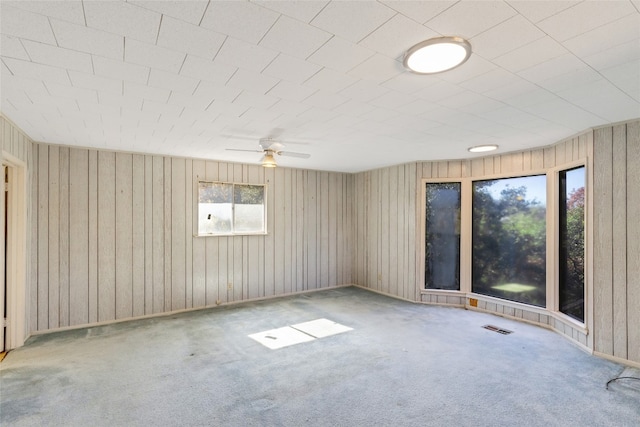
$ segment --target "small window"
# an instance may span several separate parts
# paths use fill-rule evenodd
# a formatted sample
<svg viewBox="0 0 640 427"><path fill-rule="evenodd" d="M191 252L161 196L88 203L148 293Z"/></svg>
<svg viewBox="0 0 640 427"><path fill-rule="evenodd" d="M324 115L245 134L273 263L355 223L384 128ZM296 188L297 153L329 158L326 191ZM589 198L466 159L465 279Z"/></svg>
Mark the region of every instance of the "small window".
<svg viewBox="0 0 640 427"><path fill-rule="evenodd" d="M460 223L461 185L458 181L448 183L426 183L426 230L425 241L426 245L425 270L425 289L460 290Z"/></svg>
<svg viewBox="0 0 640 427"><path fill-rule="evenodd" d="M265 204L265 185L236 184L213 182L198 182L198 235L205 235L266 234Z"/></svg>
<svg viewBox="0 0 640 427"><path fill-rule="evenodd" d="M584 323L584 263L585 189L585 168L583 166L569 170L560 171L559 176L559 302L559 311Z"/></svg>

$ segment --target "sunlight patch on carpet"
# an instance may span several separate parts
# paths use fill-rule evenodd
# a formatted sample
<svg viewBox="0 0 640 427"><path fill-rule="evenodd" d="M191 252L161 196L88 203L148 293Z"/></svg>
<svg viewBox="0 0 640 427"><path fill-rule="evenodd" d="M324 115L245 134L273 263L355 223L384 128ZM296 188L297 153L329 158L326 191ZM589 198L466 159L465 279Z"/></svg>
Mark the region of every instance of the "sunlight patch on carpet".
<svg viewBox="0 0 640 427"><path fill-rule="evenodd" d="M327 319L322 318L315 320L248 335L248 337L271 349L277 349L305 342L307 342L352 330L352 328L345 326Z"/></svg>

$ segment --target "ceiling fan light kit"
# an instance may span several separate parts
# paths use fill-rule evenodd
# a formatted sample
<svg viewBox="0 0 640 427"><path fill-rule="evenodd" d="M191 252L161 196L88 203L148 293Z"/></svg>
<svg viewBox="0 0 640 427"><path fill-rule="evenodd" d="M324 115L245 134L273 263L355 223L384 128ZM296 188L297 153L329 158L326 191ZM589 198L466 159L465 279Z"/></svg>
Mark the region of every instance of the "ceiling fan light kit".
<svg viewBox="0 0 640 427"><path fill-rule="evenodd" d="M266 168L275 168L277 165L274 157L273 156L272 152L268 151L264 156L262 159L262 166Z"/></svg>
<svg viewBox="0 0 640 427"><path fill-rule="evenodd" d="M264 154L261 160L261 166L268 168L274 168L278 166L275 160L275 155L302 158L306 159L310 157L310 155L306 153L302 153L287 151L283 151L284 145L283 143L272 138L262 138L258 140L260 149L254 150L241 149L227 148L226 151L253 152L263 153Z"/></svg>
<svg viewBox="0 0 640 427"><path fill-rule="evenodd" d="M434 74L450 70L455 68L467 61L470 56L472 51L470 43L461 37L453 36L447 37L439 37L426 40L419 43L411 47L406 53L404 57L403 64L409 71L419 74Z"/></svg>

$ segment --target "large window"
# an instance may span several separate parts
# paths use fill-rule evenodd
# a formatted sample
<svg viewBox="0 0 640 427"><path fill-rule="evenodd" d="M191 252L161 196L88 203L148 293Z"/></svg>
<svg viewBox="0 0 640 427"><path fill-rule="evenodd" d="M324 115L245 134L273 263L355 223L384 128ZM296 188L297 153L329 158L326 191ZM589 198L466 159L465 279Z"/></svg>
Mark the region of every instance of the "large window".
<svg viewBox="0 0 640 427"><path fill-rule="evenodd" d="M451 183L426 183L426 234L425 289L437 289L460 290L460 221L461 187L459 182Z"/></svg>
<svg viewBox="0 0 640 427"><path fill-rule="evenodd" d="M580 167L569 170L561 171L559 175L559 300L559 309L562 313L584 322L584 250L585 186L585 167Z"/></svg>
<svg viewBox="0 0 640 427"><path fill-rule="evenodd" d="M543 307L546 305L546 175L477 181L473 183L472 229L472 292Z"/></svg>
<svg viewBox="0 0 640 427"><path fill-rule="evenodd" d="M198 235L205 235L262 234L266 233L265 208L265 185L254 185L210 182L199 182L198 189Z"/></svg>

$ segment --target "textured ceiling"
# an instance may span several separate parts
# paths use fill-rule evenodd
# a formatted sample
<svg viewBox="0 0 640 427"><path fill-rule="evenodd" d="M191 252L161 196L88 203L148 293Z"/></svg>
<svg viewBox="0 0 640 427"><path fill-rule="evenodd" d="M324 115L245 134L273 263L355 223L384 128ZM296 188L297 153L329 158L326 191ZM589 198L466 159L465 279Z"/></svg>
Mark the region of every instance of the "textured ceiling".
<svg viewBox="0 0 640 427"><path fill-rule="evenodd" d="M255 149L259 138L273 136L284 142L287 150L312 154L309 159L279 157L281 166L353 172L410 161L469 158L468 147L484 143L500 144L499 153L547 145L593 126L640 117L640 0L620 1L208 1L0 1L1 24L1 111L35 140L51 143L252 163L260 161L260 153L226 152L226 148ZM401 63L404 51L419 41L442 35L456 35L469 39L474 53L459 69L432 76L414 75L404 70Z"/></svg>

